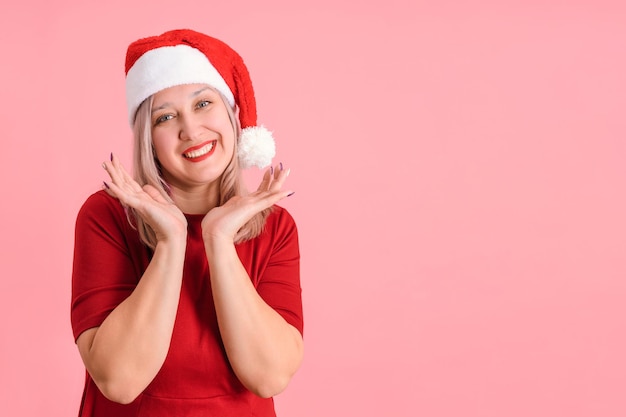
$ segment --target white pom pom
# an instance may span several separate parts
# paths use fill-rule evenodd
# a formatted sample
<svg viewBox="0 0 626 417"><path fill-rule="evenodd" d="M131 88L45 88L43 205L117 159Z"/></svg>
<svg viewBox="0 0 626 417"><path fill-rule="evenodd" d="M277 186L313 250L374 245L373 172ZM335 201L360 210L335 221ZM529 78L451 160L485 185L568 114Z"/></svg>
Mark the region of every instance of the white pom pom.
<svg viewBox="0 0 626 417"><path fill-rule="evenodd" d="M243 129L239 139L238 156L241 167L245 169L254 166L261 168L265 168L270 164L275 154L275 144L272 132L262 126L251 126Z"/></svg>

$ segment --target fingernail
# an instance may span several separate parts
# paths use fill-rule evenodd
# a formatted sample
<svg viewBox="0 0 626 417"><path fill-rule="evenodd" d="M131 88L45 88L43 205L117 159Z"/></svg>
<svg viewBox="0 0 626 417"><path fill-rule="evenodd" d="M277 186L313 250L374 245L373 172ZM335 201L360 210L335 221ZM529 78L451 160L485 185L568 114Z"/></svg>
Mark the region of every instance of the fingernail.
<svg viewBox="0 0 626 417"><path fill-rule="evenodd" d="M286 196L289 197L295 194L295 191L290 193Z"/></svg>
<svg viewBox="0 0 626 417"><path fill-rule="evenodd" d="M103 161L102 166L102 168L106 170L106 165Z"/></svg>
<svg viewBox="0 0 626 417"><path fill-rule="evenodd" d="M270 168L270 175L273 175L274 173L274 169L272 165Z"/></svg>
<svg viewBox="0 0 626 417"><path fill-rule="evenodd" d="M113 154L111 151L110 156L110 161L113 161Z"/></svg>
<svg viewBox="0 0 626 417"><path fill-rule="evenodd" d="M107 182L103 181L104 187L106 187L106 189L110 189L109 184L108 186Z"/></svg>
<svg viewBox="0 0 626 417"><path fill-rule="evenodd" d="M280 167L280 171L283 171L283 165L281 161L279 165Z"/></svg>

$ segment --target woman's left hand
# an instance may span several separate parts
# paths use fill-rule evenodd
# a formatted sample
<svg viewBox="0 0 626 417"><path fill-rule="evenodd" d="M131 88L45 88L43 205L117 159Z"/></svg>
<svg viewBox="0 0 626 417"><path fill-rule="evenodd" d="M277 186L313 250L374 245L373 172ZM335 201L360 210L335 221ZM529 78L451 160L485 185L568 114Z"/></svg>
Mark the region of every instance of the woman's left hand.
<svg viewBox="0 0 626 417"><path fill-rule="evenodd" d="M238 232L254 215L271 206L293 192L281 189L289 173L281 164L276 168L267 170L257 190L249 195L233 197L223 205L214 208L207 213L202 222L202 231L206 255L209 266L210 283L220 335L230 364L236 376L246 388L261 397L268 398L277 394L283 390L301 363L303 352L302 336L298 330L290 324L262 298L238 255L234 242ZM298 274L293 269L287 268L288 273ZM265 278L258 276L259 283ZM275 278L270 276L270 282Z"/></svg>
<svg viewBox="0 0 626 417"><path fill-rule="evenodd" d="M202 230L204 240L233 242L237 233L253 216L277 203L284 198L294 193L290 190L282 190L283 185L290 172L289 168L284 170L282 163L275 168L271 168L266 171L260 184L256 191L246 196L236 196L232 198L223 205L213 208L207 213L202 222Z"/></svg>

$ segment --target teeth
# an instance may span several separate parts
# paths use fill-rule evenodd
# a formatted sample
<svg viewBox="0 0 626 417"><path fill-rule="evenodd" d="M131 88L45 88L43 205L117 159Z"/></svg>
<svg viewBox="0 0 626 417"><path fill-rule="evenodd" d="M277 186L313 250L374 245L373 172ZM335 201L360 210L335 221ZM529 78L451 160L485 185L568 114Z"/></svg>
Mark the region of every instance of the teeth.
<svg viewBox="0 0 626 417"><path fill-rule="evenodd" d="M197 150L182 154L187 158L196 158L204 155L211 151L214 145L214 142L212 142Z"/></svg>

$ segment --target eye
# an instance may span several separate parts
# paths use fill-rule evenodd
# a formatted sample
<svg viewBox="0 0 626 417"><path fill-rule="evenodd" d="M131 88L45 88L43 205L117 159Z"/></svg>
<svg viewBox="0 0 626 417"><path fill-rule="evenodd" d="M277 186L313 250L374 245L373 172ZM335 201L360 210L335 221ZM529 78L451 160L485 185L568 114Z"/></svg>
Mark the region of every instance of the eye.
<svg viewBox="0 0 626 417"><path fill-rule="evenodd" d="M164 114L155 119L154 124L155 126L169 120L173 118L173 115L171 114Z"/></svg>
<svg viewBox="0 0 626 417"><path fill-rule="evenodd" d="M202 100L198 102L196 106L198 108L203 108L208 106L212 103L208 100Z"/></svg>

